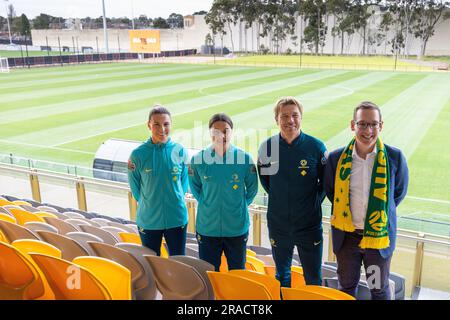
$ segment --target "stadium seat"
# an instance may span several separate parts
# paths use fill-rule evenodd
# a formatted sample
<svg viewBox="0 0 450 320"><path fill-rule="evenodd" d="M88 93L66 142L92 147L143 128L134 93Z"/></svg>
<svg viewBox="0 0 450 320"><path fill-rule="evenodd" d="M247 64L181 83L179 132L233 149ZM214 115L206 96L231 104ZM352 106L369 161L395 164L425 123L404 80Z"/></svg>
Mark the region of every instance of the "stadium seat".
<svg viewBox="0 0 450 320"><path fill-rule="evenodd" d="M95 222L101 226L99 227L108 226L108 224L109 220L102 218L94 218L90 219L90 220Z"/></svg>
<svg viewBox="0 0 450 320"><path fill-rule="evenodd" d="M2 213L12 216L12 215L7 208L1 207L0 205L0 213Z"/></svg>
<svg viewBox="0 0 450 320"><path fill-rule="evenodd" d="M158 289L163 296L163 300L204 300L208 298L208 290L206 284L199 273L191 266L181 262L172 259L168 259L156 256L144 256L148 262L153 271Z"/></svg>
<svg viewBox="0 0 450 320"><path fill-rule="evenodd" d="M214 292L211 284L207 274L207 271L213 271L215 270L214 266L207 262L203 260L188 256L178 255L176 256L172 256L169 258L183 263L184 263L193 267L200 275L204 281L207 287L208 295L206 299L210 300L214 300Z"/></svg>
<svg viewBox="0 0 450 320"><path fill-rule="evenodd" d="M119 232L118 235L120 236L121 240L121 242L129 243L133 243L137 244L142 245L142 244L140 236L134 233L124 232Z"/></svg>
<svg viewBox="0 0 450 320"><path fill-rule="evenodd" d="M32 206L30 203L22 200L14 200L16 201L12 201L12 204L16 205L21 206L21 205Z"/></svg>
<svg viewBox="0 0 450 320"><path fill-rule="evenodd" d="M264 262L253 256L248 256L247 254L246 259L246 269L248 270L255 271L260 273L265 274L265 270L264 267L265 266Z"/></svg>
<svg viewBox="0 0 450 320"><path fill-rule="evenodd" d="M395 300L404 300L405 298L405 292L406 290L405 285L406 279L402 275L392 272L390 272L389 279L395 282Z"/></svg>
<svg viewBox="0 0 450 320"><path fill-rule="evenodd" d="M20 207L24 209L24 210L32 213L38 212L40 211L36 208L30 205L20 205Z"/></svg>
<svg viewBox="0 0 450 320"><path fill-rule="evenodd" d="M79 228L84 232L89 233L98 237L102 239L104 243L111 244L109 245L114 245L119 242L117 240L110 232L103 230L100 228L89 225L80 225Z"/></svg>
<svg viewBox="0 0 450 320"><path fill-rule="evenodd" d="M42 271L48 280L57 300L111 300L112 298L106 286L94 275L90 271L83 267L66 260L53 257L46 255L30 253L30 255Z"/></svg>
<svg viewBox="0 0 450 320"><path fill-rule="evenodd" d="M360 281L357 288L356 293L356 299L359 300L371 300L371 295L370 290L368 286L364 281ZM337 277L333 278L323 278L323 282L325 283L325 286L331 288L340 290L339 289L339 285Z"/></svg>
<svg viewBox="0 0 450 320"><path fill-rule="evenodd" d="M270 255L258 255L257 253L256 258L264 262L264 265L271 266L275 266L275 263L272 256Z"/></svg>
<svg viewBox="0 0 450 320"><path fill-rule="evenodd" d="M140 290L135 292L136 300L152 300L156 299L157 295L157 291L156 284L152 270L143 255L157 255L154 251L144 246L139 245L132 243L116 243L115 247L122 249L128 252L135 257L138 262L144 267L145 275L149 282L147 286Z"/></svg>
<svg viewBox="0 0 450 320"><path fill-rule="evenodd" d="M51 225L46 223L38 222L28 222L26 223L25 223L24 227L31 231L35 233L38 231L46 231L56 233L58 233L58 229Z"/></svg>
<svg viewBox="0 0 450 320"><path fill-rule="evenodd" d="M109 226L116 227L122 229L123 229L124 232L133 233L135 233L135 229L132 228L120 223L116 222L109 221L108 224Z"/></svg>
<svg viewBox="0 0 450 320"><path fill-rule="evenodd" d="M91 247L87 242L89 241L94 242L98 242L103 243L103 240L99 237L89 233L85 232L70 232L65 235L65 236L75 241L83 247L89 254L90 255L95 255L95 254Z"/></svg>
<svg viewBox="0 0 450 320"><path fill-rule="evenodd" d="M55 209L51 207L43 205L40 206L36 208L39 209L37 210L44 211L52 213L58 213L58 210Z"/></svg>
<svg viewBox="0 0 450 320"><path fill-rule="evenodd" d="M133 296L136 296L136 292L143 290L149 285L149 280L146 276L145 269L133 255L125 250L119 248L114 246L109 245L105 243L92 242L88 242L88 243L94 251L97 256L112 260L120 264L125 267L131 271L131 279L133 287Z"/></svg>
<svg viewBox="0 0 450 320"><path fill-rule="evenodd" d="M111 260L100 257L91 257L77 257L72 262L87 269L105 285L111 295L113 300L131 300L131 272L123 266Z"/></svg>
<svg viewBox="0 0 450 320"><path fill-rule="evenodd" d="M257 282L263 284L271 295L272 300L281 300L280 293L280 282L277 280L265 274L260 274L262 273L246 270L231 270L230 272L231 274L240 276Z"/></svg>
<svg viewBox="0 0 450 320"><path fill-rule="evenodd" d="M112 234L117 241L117 242L121 242L121 239L119 233L124 231L125 230L116 227L108 226L104 226L106 227L101 227L101 229L106 231Z"/></svg>
<svg viewBox="0 0 450 320"><path fill-rule="evenodd" d="M249 256L255 257L256 256L256 252L255 252L252 250L247 248L246 251L246 255Z"/></svg>
<svg viewBox="0 0 450 320"><path fill-rule="evenodd" d="M282 299L285 300L337 300L330 297L326 295L308 290L301 288L290 288L282 287L281 289L282 295Z"/></svg>
<svg viewBox="0 0 450 320"><path fill-rule="evenodd" d="M69 232L73 232L80 231L78 228L71 224L66 222L64 220L48 217L44 217L44 219L48 224L54 226L57 230L58 228L58 233L64 235L68 233Z"/></svg>
<svg viewBox="0 0 450 320"><path fill-rule="evenodd" d="M13 203L8 200L4 199L0 199L0 206L10 205Z"/></svg>
<svg viewBox="0 0 450 320"><path fill-rule="evenodd" d="M39 217L44 218L46 217L59 218L56 214L42 211L36 211L32 213Z"/></svg>
<svg viewBox="0 0 450 320"><path fill-rule="evenodd" d="M5 221L16 224L17 222L17 220L12 216L4 213L0 213L0 220Z"/></svg>
<svg viewBox="0 0 450 320"><path fill-rule="evenodd" d="M32 213L26 211L21 208L20 209L12 208L7 208L16 219L18 224L23 225L27 222L41 222L45 223L44 219Z"/></svg>
<svg viewBox="0 0 450 320"><path fill-rule="evenodd" d="M0 300L22 300L38 298L39 295L33 295L32 289L31 285L39 280L39 275L36 269L23 253L11 245L0 242ZM43 294L43 290L41 290L41 294Z"/></svg>
<svg viewBox="0 0 450 320"><path fill-rule="evenodd" d="M213 288L216 300L271 300L272 297L270 293L264 285L253 280L234 275L230 272L216 272L208 271L207 273Z"/></svg>
<svg viewBox="0 0 450 320"><path fill-rule="evenodd" d="M87 250L76 241L64 235L58 234L53 233L45 231L37 231L38 236L44 241L53 245L61 250L63 259L70 261L79 256L88 256L89 254Z"/></svg>
<svg viewBox="0 0 450 320"><path fill-rule="evenodd" d="M59 258L62 258L62 252L56 247L48 243L39 240L25 239L20 239L15 241L10 244L22 252L27 254L32 253L38 253L47 255Z"/></svg>
<svg viewBox="0 0 450 320"><path fill-rule="evenodd" d="M44 203L41 205L46 206L54 209L58 212L61 213L67 211L65 208L49 203Z"/></svg>
<svg viewBox="0 0 450 320"><path fill-rule="evenodd" d="M19 199L27 202L30 204L31 204L32 207L36 208L42 205L41 203L34 200L33 199L23 198L24 199Z"/></svg>
<svg viewBox="0 0 450 320"><path fill-rule="evenodd" d="M139 234L139 232L138 228L136 224L125 224L125 226L130 228L134 233Z"/></svg>
<svg viewBox="0 0 450 320"><path fill-rule="evenodd" d="M63 212L63 215L67 216L70 219L85 219L85 216L79 213L70 211L66 211L68 212Z"/></svg>
<svg viewBox="0 0 450 320"><path fill-rule="evenodd" d="M0 231L3 235L8 243L10 243L16 240L21 239L32 239L39 240L38 236L34 234L34 233L22 226L9 222L0 220Z"/></svg>
<svg viewBox="0 0 450 320"><path fill-rule="evenodd" d="M78 228L79 228L80 225L92 225L97 226L99 225L95 225L83 218L70 218L66 220L63 220L67 223L69 223Z"/></svg>
<svg viewBox="0 0 450 320"><path fill-rule="evenodd" d="M185 251L187 256L190 256L195 258L199 258L199 254L198 250L193 249L192 247L186 246Z"/></svg>
<svg viewBox="0 0 450 320"><path fill-rule="evenodd" d="M259 246L252 246L252 245L248 247L257 254L260 255L272 255L272 250L269 248L267 248Z"/></svg>

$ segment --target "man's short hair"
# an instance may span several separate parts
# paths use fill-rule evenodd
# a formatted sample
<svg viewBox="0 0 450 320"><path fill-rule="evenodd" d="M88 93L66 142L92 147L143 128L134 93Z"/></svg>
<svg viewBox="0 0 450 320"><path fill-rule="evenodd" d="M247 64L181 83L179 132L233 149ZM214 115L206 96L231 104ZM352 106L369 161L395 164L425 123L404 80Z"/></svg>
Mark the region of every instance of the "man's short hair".
<svg viewBox="0 0 450 320"><path fill-rule="evenodd" d="M289 105L296 105L298 108L302 117L303 113L303 107L301 103L295 98L290 96L286 96L288 97L283 97L278 100L276 104L274 110L276 120L277 119L279 114L282 107Z"/></svg>
<svg viewBox="0 0 450 320"><path fill-rule="evenodd" d="M354 109L353 118L353 120L357 121L356 120L356 115L358 111L358 110L362 109L363 110L377 110L379 114L379 118L381 122L382 120L381 111L379 107L374 103L369 101L363 101Z"/></svg>
<svg viewBox="0 0 450 320"><path fill-rule="evenodd" d="M224 113L217 113L212 116L209 121L209 129L211 129L214 123L220 121L222 121L226 122L233 130L233 123L230 117Z"/></svg>
<svg viewBox="0 0 450 320"><path fill-rule="evenodd" d="M167 114L171 119L171 115L168 109L161 105L155 105L150 111L148 120L150 121L153 115L160 114Z"/></svg>

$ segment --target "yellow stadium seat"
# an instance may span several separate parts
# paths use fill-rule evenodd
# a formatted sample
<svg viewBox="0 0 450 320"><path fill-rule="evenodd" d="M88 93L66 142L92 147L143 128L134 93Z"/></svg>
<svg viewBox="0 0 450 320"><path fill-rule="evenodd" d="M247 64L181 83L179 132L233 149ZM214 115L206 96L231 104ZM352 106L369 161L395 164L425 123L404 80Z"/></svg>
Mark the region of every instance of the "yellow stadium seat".
<svg viewBox="0 0 450 320"><path fill-rule="evenodd" d="M160 256L164 258L168 258L169 256L169 254L166 242L164 238L163 238L160 250Z"/></svg>
<svg viewBox="0 0 450 320"><path fill-rule="evenodd" d="M271 295L272 299L275 300L280 300L280 282L277 280L265 274L262 274L257 272L246 270L231 270L230 272L231 274L240 276L248 279L253 280L264 285Z"/></svg>
<svg viewBox="0 0 450 320"><path fill-rule="evenodd" d="M13 246L5 243L0 243L0 300L5 299L18 299L22 300L43 299L53 299L56 298L46 282L45 278L37 267L28 255L23 253Z"/></svg>
<svg viewBox="0 0 450 320"><path fill-rule="evenodd" d="M84 257L77 257L72 262L80 266L84 267L97 277L107 288L113 300L131 300L131 271L118 263L111 260L100 257L86 256Z"/></svg>
<svg viewBox="0 0 450 320"><path fill-rule="evenodd" d="M254 252L254 251L250 249L246 249L246 255L249 256L256 257L256 252Z"/></svg>
<svg viewBox="0 0 450 320"><path fill-rule="evenodd" d="M48 243L42 241L30 239L20 239L13 242L12 241L12 245L23 253L29 254L30 253L38 253L48 255L59 258L62 258L62 252L56 247Z"/></svg>
<svg viewBox="0 0 450 320"><path fill-rule="evenodd" d="M35 215L41 218L48 217L54 218L58 219L58 216L54 214L48 212L40 211L38 212L34 212Z"/></svg>
<svg viewBox="0 0 450 320"><path fill-rule="evenodd" d="M265 271L264 266L265 266L264 262L257 258L252 256L248 256L247 254L246 261L246 269L249 270L255 271L260 273L265 274Z"/></svg>
<svg viewBox="0 0 450 320"><path fill-rule="evenodd" d="M322 294L299 288L288 288L282 287L281 289L282 295L282 299L285 300L335 300L331 298Z"/></svg>
<svg viewBox="0 0 450 320"><path fill-rule="evenodd" d="M272 297L270 293L264 285L253 280L235 275L230 272L227 273L223 272L218 272L206 271L213 288L216 300L272 300Z"/></svg>
<svg viewBox="0 0 450 320"><path fill-rule="evenodd" d="M221 258L221 262L219 270L221 272L228 272L228 265L226 257L224 253L222 252Z"/></svg>
<svg viewBox="0 0 450 320"><path fill-rule="evenodd" d="M32 213L26 211L22 209L14 208L10 208L8 209L11 213L16 219L18 224L23 226L26 222L41 222L45 223L44 219Z"/></svg>
<svg viewBox="0 0 450 320"><path fill-rule="evenodd" d="M23 205L32 206L29 202L21 200L16 200L11 202L13 203L11 204L16 205L20 205L18 206Z"/></svg>
<svg viewBox="0 0 450 320"><path fill-rule="evenodd" d="M334 300L356 300L354 297L348 294L336 289L321 286L311 285L306 285L301 288L301 289L320 294L328 297Z"/></svg>
<svg viewBox="0 0 450 320"><path fill-rule="evenodd" d="M93 274L87 269L81 266L75 264L69 261L46 255L31 253L30 255L42 271L48 280L57 300L111 300L112 298L106 286Z"/></svg>
<svg viewBox="0 0 450 320"><path fill-rule="evenodd" d="M14 217L4 213L0 213L0 220L10 222L15 224L16 223L17 223L16 219Z"/></svg>
<svg viewBox="0 0 450 320"><path fill-rule="evenodd" d="M142 245L141 239L139 235L134 233L122 232L118 232L118 234L122 242L140 244L138 245Z"/></svg>
<svg viewBox="0 0 450 320"><path fill-rule="evenodd" d="M0 206L10 205L13 203L9 201L4 199L0 199Z"/></svg>

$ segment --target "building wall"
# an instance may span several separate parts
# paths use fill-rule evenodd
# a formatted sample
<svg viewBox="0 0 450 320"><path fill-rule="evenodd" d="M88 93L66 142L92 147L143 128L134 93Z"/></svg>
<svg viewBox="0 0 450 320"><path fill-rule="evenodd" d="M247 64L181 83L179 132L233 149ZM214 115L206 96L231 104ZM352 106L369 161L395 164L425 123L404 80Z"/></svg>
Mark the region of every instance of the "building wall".
<svg viewBox="0 0 450 320"><path fill-rule="evenodd" d="M161 29L161 51L169 50L196 49L200 52L201 46L205 44L205 37L210 32L203 15L189 16L184 29ZM73 38L80 51L82 46L88 46L97 51L97 40L100 52L105 47L103 39L103 29L89 29L85 30L32 30L33 46L46 46L46 36L50 47L58 47L58 36L62 46L73 48ZM226 28L227 33L223 38L224 46L232 50L231 36L233 37L234 51L257 51L257 27L253 26L246 30L244 24L232 25L231 32ZM450 19L437 24L435 34L427 43L426 55L450 55ZM122 29L108 29L108 41L110 52L117 52L120 45L120 51L129 51L129 41L128 30ZM325 45L320 52L324 54L341 54L341 40L339 36L333 37L330 32L334 24L333 17L329 16L327 22L328 30ZM345 34L344 45L344 54L362 54L363 49L363 38L358 32L349 37ZM392 54L392 46L386 42L392 38L393 31L390 31L386 38L387 40L380 43L366 46L366 54L376 54L381 55ZM408 52L412 55L420 54L421 41L410 34L408 41ZM374 35L377 31L378 26L381 19L381 13L377 12L369 22L368 33ZM280 45L280 52L284 52L289 48L293 52L299 52L300 48L289 39L289 38ZM260 44L273 49L274 45L267 36L266 38L260 38ZM303 26L299 19L297 25L297 34L299 35ZM217 35L215 39L216 46L221 46L221 38ZM304 43L302 52L311 52Z"/></svg>

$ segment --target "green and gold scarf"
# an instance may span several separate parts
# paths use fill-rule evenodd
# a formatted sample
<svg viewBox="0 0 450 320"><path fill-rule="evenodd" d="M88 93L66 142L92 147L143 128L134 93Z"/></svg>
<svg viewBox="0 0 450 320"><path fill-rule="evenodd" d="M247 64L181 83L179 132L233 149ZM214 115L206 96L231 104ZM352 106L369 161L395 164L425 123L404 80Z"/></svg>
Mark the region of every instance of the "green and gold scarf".
<svg viewBox="0 0 450 320"><path fill-rule="evenodd" d="M389 174L389 167L386 149L380 138L377 138L377 153L372 173L369 197L364 229L363 238L360 244L360 248L381 249L389 247L388 226L388 215L389 183L390 179ZM356 231L352 221L352 215L350 209L350 201L349 196L350 192L350 178L352 166L352 155L356 140L353 138L349 145L345 148L338 161L335 182L335 193L333 201L333 210L331 220L332 226L342 231L351 232Z"/></svg>

